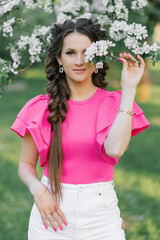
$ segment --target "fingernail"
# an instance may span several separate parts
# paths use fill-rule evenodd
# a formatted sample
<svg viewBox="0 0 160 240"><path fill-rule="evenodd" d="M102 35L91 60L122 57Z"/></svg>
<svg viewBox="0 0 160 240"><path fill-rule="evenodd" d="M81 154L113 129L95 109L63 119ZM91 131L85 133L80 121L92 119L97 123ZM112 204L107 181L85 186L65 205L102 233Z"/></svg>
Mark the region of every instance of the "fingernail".
<svg viewBox="0 0 160 240"><path fill-rule="evenodd" d="M126 54L126 52L123 53Z"/></svg>
<svg viewBox="0 0 160 240"><path fill-rule="evenodd" d="M63 228L63 227L60 226L59 228L60 228L62 232Z"/></svg>
<svg viewBox="0 0 160 240"><path fill-rule="evenodd" d="M129 54L131 53L126 53Z"/></svg>
<svg viewBox="0 0 160 240"><path fill-rule="evenodd" d="M136 55L139 57L140 57L140 55Z"/></svg>
<svg viewBox="0 0 160 240"><path fill-rule="evenodd" d="M67 227L67 223L65 222L64 223Z"/></svg>
<svg viewBox="0 0 160 240"><path fill-rule="evenodd" d="M57 232L57 228L53 228L54 231Z"/></svg>
<svg viewBox="0 0 160 240"><path fill-rule="evenodd" d="M45 225L45 228L48 229L48 227L49 226Z"/></svg>
<svg viewBox="0 0 160 240"><path fill-rule="evenodd" d="M120 54L122 54L121 51Z"/></svg>
<svg viewBox="0 0 160 240"><path fill-rule="evenodd" d="M123 62L123 60L119 58L117 59L122 62Z"/></svg>

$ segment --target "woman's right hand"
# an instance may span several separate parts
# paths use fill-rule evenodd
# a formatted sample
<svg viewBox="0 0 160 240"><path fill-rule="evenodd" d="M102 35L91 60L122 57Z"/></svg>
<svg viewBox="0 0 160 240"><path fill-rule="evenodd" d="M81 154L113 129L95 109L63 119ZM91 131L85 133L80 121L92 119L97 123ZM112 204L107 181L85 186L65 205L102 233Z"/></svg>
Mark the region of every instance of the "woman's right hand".
<svg viewBox="0 0 160 240"><path fill-rule="evenodd" d="M58 225L61 230L63 230L63 229L62 221L66 226L67 220L63 212L59 207L58 203L57 202L54 198L49 190L45 185L40 182L36 188L36 190L33 195L34 197L35 203L40 212L43 223L46 229L48 228L47 219L48 217L48 220L50 223L53 229L56 231L56 225L53 219L53 216ZM61 218L60 220L60 216Z"/></svg>

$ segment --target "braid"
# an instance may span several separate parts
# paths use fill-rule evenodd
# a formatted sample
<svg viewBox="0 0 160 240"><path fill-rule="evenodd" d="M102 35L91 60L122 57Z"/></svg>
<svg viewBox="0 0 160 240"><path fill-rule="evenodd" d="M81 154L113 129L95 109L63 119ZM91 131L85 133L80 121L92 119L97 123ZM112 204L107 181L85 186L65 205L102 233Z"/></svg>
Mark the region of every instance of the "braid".
<svg viewBox="0 0 160 240"><path fill-rule="evenodd" d="M51 57L49 53L48 53L46 58L45 61L45 70L47 74L46 76L49 81L50 79L50 81L47 85L46 89L49 94L50 92L51 98L48 105L48 108L50 112L50 113L48 117L48 121L51 125L51 131L55 130L54 131L53 137L51 141L49 156L49 172L50 180L54 178L55 186L55 191L53 191L53 181L50 181L51 188L52 192L55 196L57 201L57 194L59 200L62 196L60 186L58 180L61 176L62 172L63 160L63 155L61 139L62 139L61 132L62 134L61 124L65 119L66 113L68 109L68 105L67 101L69 98L70 94L70 90L68 86L68 84L66 80L65 74L60 74L57 70L57 65L58 65ZM52 150L52 149L54 149L54 155ZM56 160L59 159L59 161Z"/></svg>

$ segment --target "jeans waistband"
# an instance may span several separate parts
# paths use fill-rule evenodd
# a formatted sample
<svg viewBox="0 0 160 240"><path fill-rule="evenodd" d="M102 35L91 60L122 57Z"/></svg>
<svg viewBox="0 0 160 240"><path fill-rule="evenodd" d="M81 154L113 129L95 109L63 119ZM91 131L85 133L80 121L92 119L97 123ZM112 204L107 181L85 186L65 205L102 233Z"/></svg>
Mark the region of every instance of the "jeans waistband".
<svg viewBox="0 0 160 240"><path fill-rule="evenodd" d="M89 193L101 191L108 191L114 187L114 182L113 180L111 181L104 182L100 182L85 184L75 184L61 183L61 189L64 191L76 191L86 193L88 194ZM42 183L50 189L49 178L44 175L43 176L41 180ZM54 181L52 182L54 183ZM54 184L52 185L54 186Z"/></svg>

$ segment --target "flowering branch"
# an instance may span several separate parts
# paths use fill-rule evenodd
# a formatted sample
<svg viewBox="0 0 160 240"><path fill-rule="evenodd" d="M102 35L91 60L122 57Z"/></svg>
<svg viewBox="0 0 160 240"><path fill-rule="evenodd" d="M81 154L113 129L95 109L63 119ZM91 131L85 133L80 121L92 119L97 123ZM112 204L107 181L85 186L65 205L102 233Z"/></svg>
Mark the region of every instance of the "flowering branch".
<svg viewBox="0 0 160 240"><path fill-rule="evenodd" d="M85 0L38 0L2 0L0 6L0 16L6 16L6 22L4 22L2 28L0 25L0 32L2 31L4 37L13 37L15 24L26 21L20 16L20 12L24 6L29 9L42 8L46 14L56 13L57 18L55 24L63 23L65 20L70 19L74 21L78 19L79 17L90 18L96 23L100 24L102 29L107 31L108 35L108 41L101 41L98 43L93 44L86 54L86 60L95 63L98 68L102 68L102 63L106 61L117 60L117 50L122 42L127 52L127 51L131 51L133 55L139 54L145 57L149 57L154 64L160 60L160 46L156 43L149 45L146 39L148 36L148 32L146 26L130 21L129 16L130 18L129 9L138 13L139 10L143 11L147 4L147 0L135 0L131 1L119 0L97 0L92 2ZM11 80L19 75L22 71L26 71L28 69L36 62L41 62L45 55L45 48L48 44L50 40L50 30L51 26L38 26L40 25L34 27L31 36L21 34L15 43L10 43L7 49L10 51L11 60L5 60L0 58L0 93L2 92L3 86L10 84ZM30 64L25 67L23 62L30 62ZM12 11L11 15L7 14ZM18 12L14 10L18 8ZM16 12L15 16L12 15Z"/></svg>

